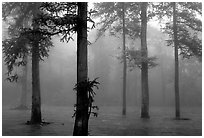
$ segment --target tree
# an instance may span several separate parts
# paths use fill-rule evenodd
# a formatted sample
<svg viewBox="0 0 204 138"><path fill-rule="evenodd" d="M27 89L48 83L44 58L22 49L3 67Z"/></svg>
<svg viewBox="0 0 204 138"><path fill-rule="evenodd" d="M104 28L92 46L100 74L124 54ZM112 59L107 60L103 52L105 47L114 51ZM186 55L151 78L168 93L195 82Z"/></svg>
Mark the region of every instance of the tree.
<svg viewBox="0 0 204 138"><path fill-rule="evenodd" d="M102 20L102 21L98 23L103 25L102 26L99 30L98 33L98 37L97 39L102 36L105 32L106 30L110 30L110 33L113 35L117 35L117 33L121 31L122 33L123 46L122 50L123 64L123 79L122 104L122 114L125 115L126 115L126 82L127 74L126 76L127 71L126 54L126 48L125 44L126 34L127 30L125 20L126 20L126 16L125 14L127 9L125 8L129 5L127 3L123 2L108 2L110 3L104 2L100 3L95 3L94 5L95 9L97 12L95 13L95 17L99 17L100 16ZM122 26L119 24L122 23ZM112 24L116 24L115 26ZM106 17L109 16L111 17Z"/></svg>
<svg viewBox="0 0 204 138"><path fill-rule="evenodd" d="M177 20L176 25L177 23L177 31L179 55L180 55L184 58L189 58L194 56L200 59L202 55L201 35L202 27L202 23L201 19L202 13L202 4L199 2L180 2L176 3L177 7L176 12ZM173 44L173 21L171 20L173 16L173 3L169 2L160 3L154 4L155 14L161 22L162 23L166 25L162 28L161 28L164 32L165 33L169 34L170 39L166 41L168 42L167 46L169 46ZM166 20L162 19L166 18Z"/></svg>
<svg viewBox="0 0 204 138"><path fill-rule="evenodd" d="M8 68L8 73L9 78L7 78L11 81L17 81L18 75L16 74L12 75L13 67L16 66L27 65L24 59L27 54L32 54L32 99L31 120L27 122L31 124L38 124L42 123L41 112L41 104L40 91L39 64L39 60L44 58L48 56L48 52L51 45L52 47L51 37L47 35L39 29L39 25L35 20L35 19L40 11L38 9L41 3L12 3L4 3L3 10L3 16L5 20L10 16L14 19L15 23L9 25L10 38L3 41L3 51L5 55L5 61ZM29 48L26 47L29 46Z"/></svg>
<svg viewBox="0 0 204 138"><path fill-rule="evenodd" d="M141 41L141 50L129 49L128 48L126 52L129 63L129 67L133 68L135 67L139 67L141 70L141 85L142 95L141 114L141 118L149 118L149 97L148 78L148 69L156 66L157 64L155 63L156 57L148 57L147 42L146 36L147 34L147 23L150 18L151 20L151 13L148 13L147 15L147 9L150 4L141 2L143 3L138 3L133 7L140 9L141 12L139 14L136 10L136 12L133 11L134 14L137 14L141 16L139 18L134 16L132 20L136 20L134 21L129 23L129 29L130 31L129 32L136 30L136 29L133 30L132 28L139 28L139 31L133 35L135 37L134 39L138 38L139 37ZM130 36L132 37L132 33L129 34L131 34ZM132 25L134 23L137 25ZM140 25L137 24L140 23ZM135 8L131 9L132 10Z"/></svg>
<svg viewBox="0 0 204 138"><path fill-rule="evenodd" d="M143 115L148 113L148 105L149 101L148 94L148 67L153 67L157 65L154 62L156 58L154 57L148 57L147 54L146 33L146 26L148 20L152 18L153 14L149 12L147 16L147 9L146 7L146 12L144 14L144 7L143 9L143 13L142 10L142 3L138 3L134 2L135 3L125 3L125 7L128 14L126 14L125 23L126 26L124 31L129 41L130 40L136 40L138 37L141 38L142 45L141 50L128 49L124 52L126 52L125 58L128 58L129 64L129 66L133 67L138 66L142 71L142 94L142 100L143 98L142 105L142 113L141 117L145 116L145 118L150 116L148 115ZM95 14L96 18L100 16L101 20L100 24L102 25L100 29L99 30L99 38L106 30L110 29L110 34L115 36L122 31L123 31L123 26L121 26L123 17L121 13L122 13L122 7L120 3L96 3L95 6L95 10L98 10L98 13ZM121 57L123 61L125 65L124 56Z"/></svg>
<svg viewBox="0 0 204 138"><path fill-rule="evenodd" d="M77 32L77 83L74 88L77 92L77 101L75 106L76 108L75 112L73 116L75 117L75 121L73 135L80 135L78 136L88 135L88 123L89 117L91 113L96 116L98 115L90 110L98 107L92 105L95 92L93 92L93 87L97 87L99 83L95 80L89 82L88 76L87 53L87 47L88 43L87 36L87 32L89 28L87 26L87 21L94 23L90 17L93 11L88 12L87 7L87 2L68 2L54 3L50 2L48 3L44 3L40 8L46 13L39 16L38 20L41 24L42 28L48 28L45 30L49 30L47 33L51 35L60 35L62 41L70 42L70 40L74 40L72 36ZM89 17L88 15L89 12Z"/></svg>
<svg viewBox="0 0 204 138"><path fill-rule="evenodd" d="M87 3L78 3L78 22L77 27L78 25L77 32L77 84L83 83L83 82L87 81L88 75L87 56ZM76 113L74 129L73 135L84 135L84 136L88 135L88 97L87 88L85 87L83 88L81 88L77 89L77 94Z"/></svg>
<svg viewBox="0 0 204 138"><path fill-rule="evenodd" d="M127 69L126 58L126 54L125 50L126 52L125 39L125 4L123 1L122 6L122 13L123 27L123 107L122 114L125 115L126 115L126 75L127 77L126 72L127 72L126 69L127 71L126 67Z"/></svg>
<svg viewBox="0 0 204 138"><path fill-rule="evenodd" d="M179 65L178 61L179 63L178 58L178 45L177 30L177 21L176 4L174 1L173 6L173 28L174 44L174 48L175 48L174 52L175 56L174 54L175 58L175 82L174 86L175 90L175 111L176 109L175 115L177 119L180 118L180 102L179 98L180 100L179 95Z"/></svg>
<svg viewBox="0 0 204 138"><path fill-rule="evenodd" d="M143 61L141 65L141 73L142 91L142 103L141 118L149 118L149 96L148 79L148 63ZM142 57L146 58L148 57L147 52L147 42L146 38L147 22L147 7L148 3L144 2L142 3L141 4L141 53Z"/></svg>
<svg viewBox="0 0 204 138"><path fill-rule="evenodd" d="M40 79L39 62L39 46L40 38L38 34L34 34L34 36L33 36L35 40L33 42L32 49L31 53L32 51L32 104L31 117L31 121L29 121L33 124L37 123L41 123L42 122L41 111L41 107L40 84ZM38 30L39 28L39 24L36 22L34 22L32 27L33 27L34 30ZM39 6L38 8L36 4L35 10L38 10ZM34 15L34 19L37 14L36 12Z"/></svg>
<svg viewBox="0 0 204 138"><path fill-rule="evenodd" d="M166 41L168 46L172 45L174 46L175 68L175 79L174 83L175 93L175 118L177 119L181 119L180 116L180 106L179 85L179 55L181 55L184 59L187 58L187 59L194 56L198 58L199 59L201 59L202 53L202 46L201 41L199 37L199 35L202 30L202 21L197 17L202 14L202 4L197 2L180 2L178 3L160 3L157 5L155 5L156 9L156 14L159 18L160 19L164 17L165 16L169 18L173 17L173 24L169 22L165 22L166 26L163 28L164 32L169 34L170 38L170 39Z"/></svg>

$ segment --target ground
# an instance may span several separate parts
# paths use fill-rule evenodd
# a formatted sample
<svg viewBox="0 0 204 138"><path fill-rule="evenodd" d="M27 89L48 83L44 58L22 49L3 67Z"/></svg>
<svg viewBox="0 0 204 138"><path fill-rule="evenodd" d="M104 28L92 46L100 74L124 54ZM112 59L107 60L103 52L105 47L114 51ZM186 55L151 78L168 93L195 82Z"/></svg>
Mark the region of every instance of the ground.
<svg viewBox="0 0 204 138"><path fill-rule="evenodd" d="M150 107L150 119L140 119L140 112L139 108L133 107L127 107L127 116L121 116L121 107L112 107L100 107L99 113L98 117L91 117L89 124L89 131L90 135L97 136L156 136L154 135L161 136L202 136L202 107L182 108L181 116L187 118L191 120L174 120L174 108L160 107ZM3 107L2 111L2 135L5 136L55 136L71 136L73 131L74 118L72 118L73 112L73 107L66 107L46 106L42 106L42 114L44 121L52 123L48 125L28 125L24 124L30 119L30 110L11 110L10 107Z"/></svg>

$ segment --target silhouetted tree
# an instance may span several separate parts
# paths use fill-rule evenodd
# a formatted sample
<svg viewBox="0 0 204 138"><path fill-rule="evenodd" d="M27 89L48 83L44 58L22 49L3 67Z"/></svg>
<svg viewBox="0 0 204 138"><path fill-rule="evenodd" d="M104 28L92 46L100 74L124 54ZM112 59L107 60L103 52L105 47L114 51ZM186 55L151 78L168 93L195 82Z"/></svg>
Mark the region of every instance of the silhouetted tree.
<svg viewBox="0 0 204 138"><path fill-rule="evenodd" d="M87 3L79 3L77 4L78 8L78 15L77 34L77 84L79 84L87 81L88 77L87 55ZM87 136L88 134L88 95L87 88L82 86L82 88L78 88L77 91L77 92L76 113L74 129L73 135L82 135Z"/></svg>
<svg viewBox="0 0 204 138"><path fill-rule="evenodd" d="M77 83L75 89L77 92L76 110L74 114L75 118L75 121L73 135L84 136L88 135L88 122L90 113L96 114L89 109L94 108L96 106L92 106L93 98L93 94L90 94L90 90L92 93L92 87L96 86L98 82L94 81L93 82L88 80L88 76L87 53L87 47L88 43L87 36L87 30L89 29L87 26L87 21L93 22L88 14L91 15L92 11L88 12L87 7L87 2L68 2L54 3L50 2L48 3L44 3L40 8L46 13L41 15L38 19L42 26L48 30L50 35L61 35L61 40L64 41L69 42L69 40L73 40L72 36L77 32Z"/></svg>

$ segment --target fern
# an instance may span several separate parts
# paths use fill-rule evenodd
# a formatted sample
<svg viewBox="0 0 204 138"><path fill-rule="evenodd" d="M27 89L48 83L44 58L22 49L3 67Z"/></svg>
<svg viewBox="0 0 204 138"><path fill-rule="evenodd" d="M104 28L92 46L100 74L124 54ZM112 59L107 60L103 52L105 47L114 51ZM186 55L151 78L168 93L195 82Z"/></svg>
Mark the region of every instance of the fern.
<svg viewBox="0 0 204 138"><path fill-rule="evenodd" d="M101 84L97 81L98 77L96 78L95 79L91 81L90 79L89 81L89 77L87 80L80 82L76 84L75 85L74 89L73 90L75 91L82 90L86 89L88 94L88 116L89 118L91 114L95 117L99 116L97 115L99 114L95 111L91 111L94 110L99 110L99 107L95 105L93 105L94 99L95 94L96 96L96 91L95 93L94 88L99 89L98 85ZM74 113L72 117L75 117L76 113L76 109L74 111ZM75 109L77 106L77 104L74 105Z"/></svg>

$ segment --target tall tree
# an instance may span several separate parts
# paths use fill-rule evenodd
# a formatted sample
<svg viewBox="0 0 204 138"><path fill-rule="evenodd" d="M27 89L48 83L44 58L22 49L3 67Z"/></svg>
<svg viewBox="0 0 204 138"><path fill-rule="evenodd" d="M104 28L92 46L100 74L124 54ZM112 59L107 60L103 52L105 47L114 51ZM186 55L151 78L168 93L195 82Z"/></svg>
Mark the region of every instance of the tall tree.
<svg viewBox="0 0 204 138"><path fill-rule="evenodd" d="M78 5L78 15L77 34L77 83L79 84L87 81L88 77L87 55L87 4L86 2L80 3L80 2L76 5ZM84 88L77 89L77 94L76 113L74 129L73 135L78 135L78 136L82 135L87 136L88 134L88 94L87 89L86 87L82 87Z"/></svg>
<svg viewBox="0 0 204 138"><path fill-rule="evenodd" d="M174 81L175 85L174 83L175 95L175 110L176 110L175 114L176 118L180 118L180 105L179 90L179 67L178 52L178 45L177 30L177 7L175 1L173 4L173 28L174 44L174 49L175 65L175 83Z"/></svg>
<svg viewBox="0 0 204 138"><path fill-rule="evenodd" d="M126 28L125 30L125 4L123 1L122 6L122 12L123 28L123 107L122 114L125 115L126 115L126 80L127 74L126 76L127 70L126 57L126 53L125 38L126 40L125 32Z"/></svg>
<svg viewBox="0 0 204 138"><path fill-rule="evenodd" d="M142 110L141 117L148 118L149 116L148 110L149 110L148 82L148 67L153 67L157 64L154 63L155 57L148 57L147 52L146 32L147 28L147 21L152 18L153 14L149 12L147 16L147 9L148 3L144 4L147 6L142 5L145 3L139 3L135 2L133 3L125 3L126 7L125 9L127 12L125 20L125 33L129 41L130 40L134 40L138 38L138 36L141 40L141 50L132 51L132 50L127 49L126 52L126 56L124 57L128 58L130 66L138 66L142 71L142 95ZM96 3L95 6L95 10L97 10L96 16L100 16L101 20L102 21L98 24L102 24L101 28L99 30L99 36L101 36L105 31L109 29L111 33L112 34L117 36L118 33L123 31L123 26L121 26L123 19L121 15L123 15L122 12L121 7L122 9L121 3ZM126 64L124 60L122 57L122 61Z"/></svg>
<svg viewBox="0 0 204 138"><path fill-rule="evenodd" d="M126 113L126 85L127 75L126 50L126 44L125 46L127 36L133 38L138 35L138 28L133 25L134 23L137 24L137 15L132 11L136 10L138 13L137 8L133 10L133 7L137 7L135 3L115 2L102 2L100 3L96 3L94 4L94 8L97 12L95 13L95 17L100 17L101 20L98 24L102 25L99 30L97 39L103 35L107 30L109 30L111 35L113 35L119 37L121 37L117 35L122 35L122 54L121 54L123 65L123 79L122 98L122 114L125 115ZM129 14L124 14L127 13L127 10Z"/></svg>
<svg viewBox="0 0 204 138"><path fill-rule="evenodd" d="M93 87L97 87L98 82L96 80L90 81L88 80L88 76L87 53L87 47L88 43L87 36L87 29L91 29L87 27L87 21L94 23L90 17L93 11L87 12L87 2L67 2L55 3L49 2L51 3L44 3L40 8L47 14L39 16L38 20L45 29L49 30L48 34L55 35L59 34L61 36L61 40L64 41L69 42L69 40L75 40L72 38L73 34L77 33L77 83L74 88L77 92L77 101L75 105L76 109L73 117L75 117L75 121L73 135L85 136L88 135L88 121L91 113L97 116L97 114L91 110L98 107L92 105L95 92L93 91Z"/></svg>
<svg viewBox="0 0 204 138"><path fill-rule="evenodd" d="M187 58L187 59L194 56L198 58L199 59L201 59L202 53L202 46L200 37L202 29L202 22L200 18L199 20L199 16L202 16L202 4L198 2L182 2L174 3L176 2L170 3L166 2L168 3L160 3L154 6L158 9L154 12L158 15L159 19L163 18L165 16L169 18L170 20L173 16L173 24L171 23L172 21L165 22L166 26L163 28L165 33L169 34L170 38L167 42L168 46L172 45L174 46L175 68L175 78L174 82L175 100L175 117L176 119L180 119L180 106L179 85L179 55L181 55L184 59Z"/></svg>
<svg viewBox="0 0 204 138"><path fill-rule="evenodd" d="M184 58L189 58L194 56L198 58L200 58L202 55L201 35L202 29L202 23L201 19L202 13L202 3L198 2L177 2L176 4L177 6L176 13L177 18L176 22L177 26L177 31L179 55L180 55ZM169 34L170 38L171 39L167 40L168 44L167 46L173 45L174 41L173 40L173 20L172 22L173 14L173 3L171 2L164 2L160 3L156 3L154 4L155 12L154 12L157 17L161 20L161 22L165 24L166 25L162 28L165 33ZM162 20L165 18L167 20Z"/></svg>
<svg viewBox="0 0 204 138"><path fill-rule="evenodd" d="M31 118L31 123L40 123L42 122L41 107L41 98L40 83L40 79L39 62L39 49L40 37L37 33L33 36L35 39L32 45L32 78L32 101ZM35 21L34 20L32 26L34 31L39 30L39 24ZM35 5L34 10L34 18L36 18L39 10L39 5Z"/></svg>
<svg viewBox="0 0 204 138"><path fill-rule="evenodd" d="M38 124L42 122L41 113L40 87L39 68L39 60L43 58L48 56L48 52L51 45L52 47L51 37L47 35L45 35L45 32L41 32L39 25L35 20L35 19L38 15L40 11L39 10L41 3L17 3L13 2L15 3L4 3L3 12L5 19L10 16L14 19L15 23L14 24L10 24L9 29L10 37L7 39L3 41L3 51L5 55L5 61L8 68L8 76L11 76L8 78L11 82L18 79L18 75L16 74L12 75L13 68L16 64L18 66L23 65L24 67L26 63L23 59L27 54L31 54L32 56L32 101L31 118L30 123L33 124ZM29 46L29 48L26 47Z"/></svg>
<svg viewBox="0 0 204 138"><path fill-rule="evenodd" d="M148 78L148 63L144 61L143 61L141 65L141 76L142 88L141 86L142 92L142 105L141 114L141 118L149 118L149 95ZM146 38L147 28L147 7L148 3L146 2L142 2L141 5L141 55L146 59L148 57L147 48L147 42Z"/></svg>

